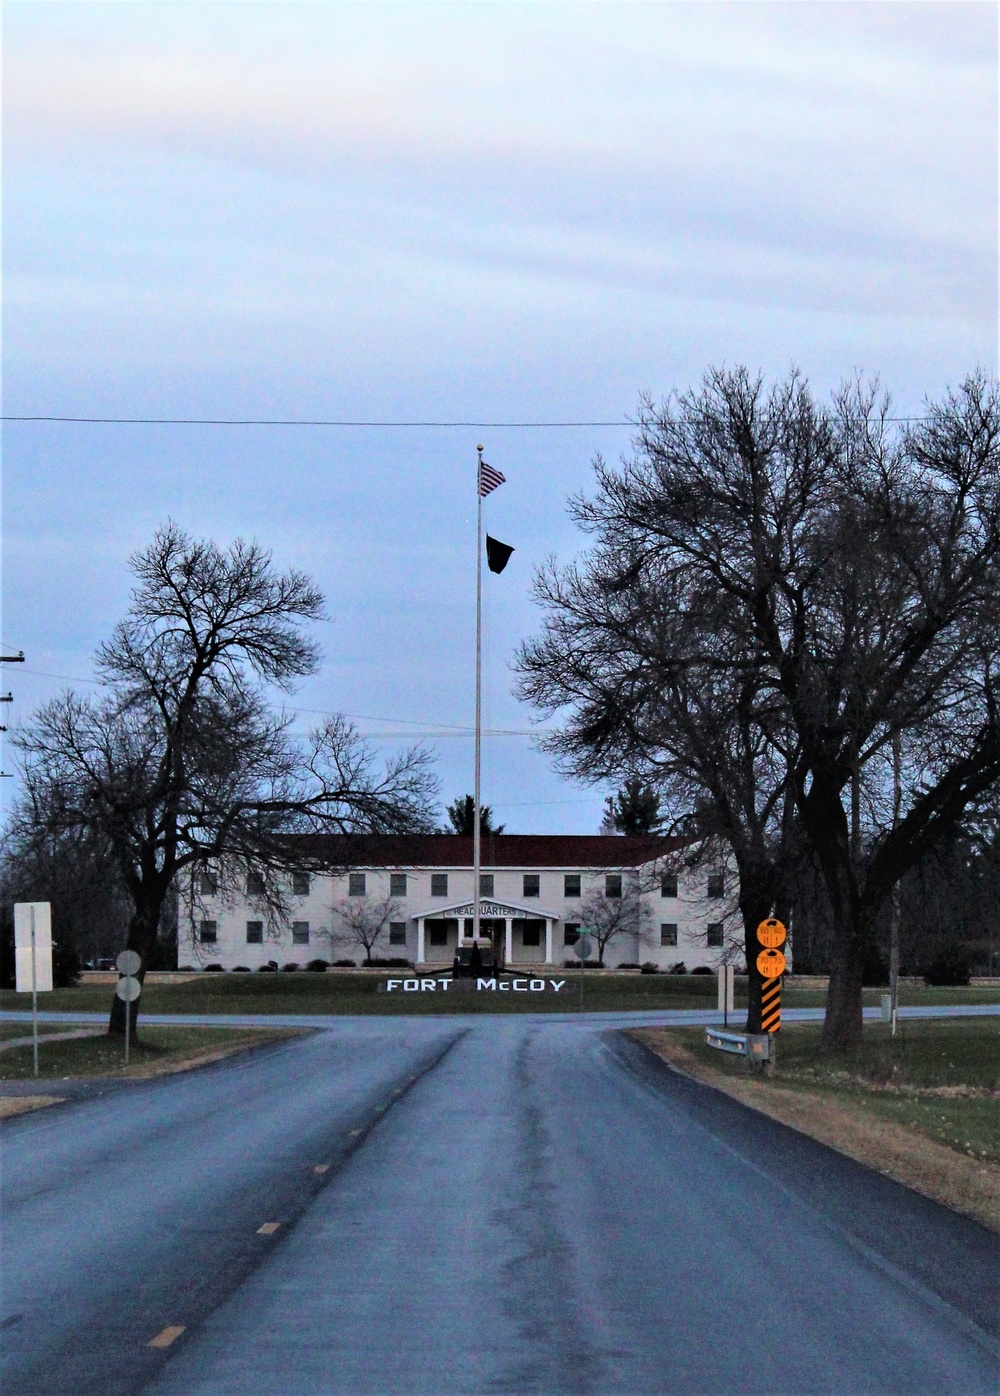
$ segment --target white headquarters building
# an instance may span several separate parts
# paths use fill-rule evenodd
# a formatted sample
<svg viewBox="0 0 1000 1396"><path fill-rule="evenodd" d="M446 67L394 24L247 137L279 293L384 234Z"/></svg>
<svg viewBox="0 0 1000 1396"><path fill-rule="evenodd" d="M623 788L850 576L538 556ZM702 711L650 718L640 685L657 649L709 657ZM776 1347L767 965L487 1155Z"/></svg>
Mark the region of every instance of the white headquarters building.
<svg viewBox="0 0 1000 1396"><path fill-rule="evenodd" d="M182 899L177 962L183 966L257 969L268 964L305 966L315 960L364 959L356 927L379 928L372 955L404 958L418 966L449 967L459 947L473 945L473 849L471 836L435 834L367 839L357 862L345 870L342 839L314 836L308 839L310 872L285 873L285 915L268 917L266 901L253 878L234 883L206 869L198 874ZM606 967L652 963L664 970L682 961L689 971L701 965L717 969L739 929L730 873L686 856L690 847L678 839L500 834L484 836L480 888L481 936L495 939L509 968L562 964L571 957L581 926L612 928L603 956ZM328 848L330 872L322 871L324 844Z"/></svg>

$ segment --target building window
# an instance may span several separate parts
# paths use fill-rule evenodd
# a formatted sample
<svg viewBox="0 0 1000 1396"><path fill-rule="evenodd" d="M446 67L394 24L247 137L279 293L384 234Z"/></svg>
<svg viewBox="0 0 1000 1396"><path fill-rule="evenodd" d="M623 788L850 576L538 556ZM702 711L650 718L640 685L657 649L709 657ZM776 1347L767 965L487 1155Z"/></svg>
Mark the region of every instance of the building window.
<svg viewBox="0 0 1000 1396"><path fill-rule="evenodd" d="M217 874L213 871L207 868L200 868L198 875L198 890L201 895L213 895L217 893L218 887L218 881Z"/></svg>
<svg viewBox="0 0 1000 1396"><path fill-rule="evenodd" d="M577 898L581 896L581 874L564 874L564 896L567 898Z"/></svg>
<svg viewBox="0 0 1000 1396"><path fill-rule="evenodd" d="M263 876L258 872L248 872L246 882L246 893L250 896L263 896L265 892L265 885Z"/></svg>
<svg viewBox="0 0 1000 1396"><path fill-rule="evenodd" d="M295 945L305 945L309 944L310 934L309 921L294 921L292 924L292 943Z"/></svg>
<svg viewBox="0 0 1000 1396"><path fill-rule="evenodd" d="M298 896L307 896L310 891L310 874L301 872L296 872L292 874L292 887L293 895Z"/></svg>
<svg viewBox="0 0 1000 1396"><path fill-rule="evenodd" d="M724 873L721 870L709 874L708 878L707 897L715 899L724 897L725 885Z"/></svg>
<svg viewBox="0 0 1000 1396"><path fill-rule="evenodd" d="M390 896L398 898L405 898L407 895L407 875L404 873L390 873Z"/></svg>
<svg viewBox="0 0 1000 1396"><path fill-rule="evenodd" d="M246 944L263 944L263 921L246 921Z"/></svg>
<svg viewBox="0 0 1000 1396"><path fill-rule="evenodd" d="M199 939L201 944L213 944L217 943L217 922L214 920L202 920L200 924Z"/></svg>
<svg viewBox="0 0 1000 1396"><path fill-rule="evenodd" d="M707 928L707 943L709 947L722 947L724 943L724 932L723 923L710 923Z"/></svg>
<svg viewBox="0 0 1000 1396"><path fill-rule="evenodd" d="M580 927L579 923L566 922L564 926L564 944L567 946L575 945L579 939L580 933Z"/></svg>
<svg viewBox="0 0 1000 1396"><path fill-rule="evenodd" d="M666 898L678 898L678 878L676 873L668 873L661 876L661 897Z"/></svg>
<svg viewBox="0 0 1000 1396"><path fill-rule="evenodd" d="M678 943L678 925L675 923L661 923L660 928L660 943L662 947L675 947Z"/></svg>
<svg viewBox="0 0 1000 1396"><path fill-rule="evenodd" d="M621 898L622 894L622 874L607 874L605 881L605 896L608 898Z"/></svg>
<svg viewBox="0 0 1000 1396"><path fill-rule="evenodd" d="M366 895L366 875L363 873L349 873L349 896L354 897L362 897Z"/></svg>
<svg viewBox="0 0 1000 1396"><path fill-rule="evenodd" d="M525 874L523 877L523 896L526 898L540 896L540 875L536 874Z"/></svg>
<svg viewBox="0 0 1000 1396"><path fill-rule="evenodd" d="M407 927L406 922L390 922L389 927L389 941L390 945L405 946L407 942Z"/></svg>
<svg viewBox="0 0 1000 1396"><path fill-rule="evenodd" d="M445 873L433 873L431 876L431 895L434 897L444 897L448 895L448 875Z"/></svg>
<svg viewBox="0 0 1000 1396"><path fill-rule="evenodd" d="M480 896L483 897L493 898L495 894L494 891L494 874L481 874L480 879Z"/></svg>

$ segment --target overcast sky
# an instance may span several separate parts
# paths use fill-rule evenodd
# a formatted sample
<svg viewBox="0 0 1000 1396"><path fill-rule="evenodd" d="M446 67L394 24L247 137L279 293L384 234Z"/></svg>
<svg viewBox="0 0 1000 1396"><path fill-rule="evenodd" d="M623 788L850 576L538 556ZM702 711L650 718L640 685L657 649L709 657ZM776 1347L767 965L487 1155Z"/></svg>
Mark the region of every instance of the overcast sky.
<svg viewBox="0 0 1000 1396"><path fill-rule="evenodd" d="M386 421L554 422L628 420L642 388L658 395L696 382L707 364L744 362L775 376L797 363L822 395L855 370L878 371L905 413L979 365L997 370L997 8L991 3L484 4L8 3L3 6L3 402L5 415L339 418ZM24 648L29 663L4 671L19 719L70 679L87 680L93 651L128 603L127 559L166 517L222 543L250 535L317 579L329 600L322 671L299 692L303 726L319 711L345 710L372 734L431 732L446 800L472 789L476 445L509 480L486 501L488 529L517 548L506 573L488 584L486 725L523 734L533 718L511 695L510 653L540 621L531 599L532 572L551 552L567 561L583 544L565 517L566 496L589 487L593 455L627 451L631 432L622 427L361 429L74 426L4 423L4 652ZM486 741L483 791L511 832L596 832L604 793L563 782L524 734Z"/></svg>

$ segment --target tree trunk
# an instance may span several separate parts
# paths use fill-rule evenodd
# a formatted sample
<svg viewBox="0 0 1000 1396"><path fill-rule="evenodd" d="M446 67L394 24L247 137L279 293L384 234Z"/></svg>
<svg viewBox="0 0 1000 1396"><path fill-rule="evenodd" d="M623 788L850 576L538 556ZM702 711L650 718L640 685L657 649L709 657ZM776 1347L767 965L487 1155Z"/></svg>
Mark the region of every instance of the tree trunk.
<svg viewBox="0 0 1000 1396"><path fill-rule="evenodd" d="M135 977L144 984L147 960L156 942L159 923L160 906L143 906L133 914L129 927L126 948L135 951L140 957L143 964ZM112 1001L108 1027L108 1036L124 1038L126 1027L126 1006L128 1010L129 1034L136 1041L136 1031L142 997L128 1006L116 994Z"/></svg>
<svg viewBox="0 0 1000 1396"><path fill-rule="evenodd" d="M821 1041L821 1051L854 1050L861 1044L863 1025L863 942L858 928L835 917L828 994Z"/></svg>
<svg viewBox="0 0 1000 1396"><path fill-rule="evenodd" d="M828 892L832 918L829 986L820 1050L827 1051L856 1049L862 1040L863 1006L862 990L864 933L858 891L860 851L857 846L860 834L853 792L850 825L842 801L841 787L835 774L820 779L817 775L801 804L803 820Z"/></svg>

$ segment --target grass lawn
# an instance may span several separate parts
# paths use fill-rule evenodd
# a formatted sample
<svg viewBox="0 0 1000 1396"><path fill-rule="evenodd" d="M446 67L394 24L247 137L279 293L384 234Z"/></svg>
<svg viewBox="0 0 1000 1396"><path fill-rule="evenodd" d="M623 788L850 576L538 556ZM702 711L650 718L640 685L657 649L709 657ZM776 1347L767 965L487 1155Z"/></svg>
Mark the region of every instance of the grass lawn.
<svg viewBox="0 0 1000 1396"><path fill-rule="evenodd" d="M208 974L181 984L149 985L142 995L142 1011L163 1014L412 1014L577 1011L579 1006L579 971L546 971L544 978L566 981L560 993L425 993L378 992L385 980L415 973L407 970L375 975L346 973ZM589 973L584 976L584 1011L699 1010L714 1009L718 1003L716 977ZM114 985L100 984L52 991L40 997L40 1009L69 1012L104 1012L110 1009ZM958 989L913 989L900 999L905 1004L1000 1003L1000 989ZM823 992L788 989L784 996L785 1007L823 1006ZM0 991L0 1009L30 1009L30 995ZM737 982L737 1010L746 1003L746 980ZM881 990L867 990L864 1002L877 1006Z"/></svg>
<svg viewBox="0 0 1000 1396"><path fill-rule="evenodd" d="M0 1023L0 1046L6 1041L32 1035L31 1022L25 1023ZM72 1029L73 1024L53 1024L39 1023L39 1037L49 1034L65 1032Z"/></svg>
<svg viewBox="0 0 1000 1396"><path fill-rule="evenodd" d="M311 974L208 974L178 985L151 985L142 993L142 1008L146 1013L223 1014L407 1014L578 1011L580 972L546 971L545 980L566 981L561 992L527 993L379 992L385 981L413 971L396 971L391 975ZM717 1004L717 988L714 976L662 976L586 974L584 988L584 1011L679 1009L713 1009ZM49 1011L108 1011L114 993L113 984L55 990L45 995L42 1006ZM30 995L0 992L0 1009L30 1008Z"/></svg>
<svg viewBox="0 0 1000 1396"><path fill-rule="evenodd" d="M123 1041L105 1036L41 1042L39 1052L39 1079L50 1081L71 1078L116 1076L141 1077L160 1074L266 1042L281 1040L292 1034L288 1030L140 1026L140 1042L130 1042L129 1067L125 1069ZM32 1047L28 1046L0 1052L0 1082L33 1078Z"/></svg>

